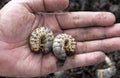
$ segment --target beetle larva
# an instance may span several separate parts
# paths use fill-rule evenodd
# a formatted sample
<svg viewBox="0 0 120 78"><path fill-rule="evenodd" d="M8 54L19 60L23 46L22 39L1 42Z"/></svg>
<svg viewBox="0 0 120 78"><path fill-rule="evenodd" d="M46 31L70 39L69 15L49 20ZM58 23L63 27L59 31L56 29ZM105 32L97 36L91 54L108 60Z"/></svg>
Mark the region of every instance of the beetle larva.
<svg viewBox="0 0 120 78"><path fill-rule="evenodd" d="M110 67L103 69L97 69L97 77L100 78L111 78L114 74L115 76L116 70L116 68L114 64L108 56L106 56L105 60L106 64Z"/></svg>
<svg viewBox="0 0 120 78"><path fill-rule="evenodd" d="M59 59L57 60L65 61L66 57L75 53L76 43L75 39L70 35L66 34L60 34L56 36L53 43L53 51L54 55Z"/></svg>
<svg viewBox="0 0 120 78"><path fill-rule="evenodd" d="M54 37L53 33L49 28L43 27L39 27L41 28L37 28L31 33L30 38L29 42L30 40L30 45L31 49L33 52L37 52L42 51L40 52L46 53L50 52L52 48L52 45Z"/></svg>

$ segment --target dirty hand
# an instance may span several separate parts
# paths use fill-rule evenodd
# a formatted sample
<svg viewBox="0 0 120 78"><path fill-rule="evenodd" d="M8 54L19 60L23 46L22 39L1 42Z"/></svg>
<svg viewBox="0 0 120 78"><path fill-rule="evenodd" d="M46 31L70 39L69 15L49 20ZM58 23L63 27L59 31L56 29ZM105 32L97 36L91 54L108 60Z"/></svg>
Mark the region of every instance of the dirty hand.
<svg viewBox="0 0 120 78"><path fill-rule="evenodd" d="M65 9L68 6L69 2L68 0L12 0L12 1L2 8L0 12L0 75L3 76L10 76L33 77L51 73L56 71L63 70L71 68L85 66L90 65L101 62L103 61L105 56L102 52L103 51L113 50L118 48L120 45L117 45L117 39L119 42L119 38L112 38L110 37L119 36L120 34L118 31L120 31L120 29L116 25L112 26L113 25L115 21L115 17L111 13L105 12L72 12L62 13L64 12L58 13L46 13L44 12L52 11L56 11ZM71 35L75 38L77 42L76 55L67 58L67 59L63 67L57 67L56 64L57 59L56 59L52 53L43 56L40 54L37 55L31 52L29 46L28 42L29 36L34 29L42 26L46 26L51 29L54 33L56 35L60 33L66 33Z"/></svg>

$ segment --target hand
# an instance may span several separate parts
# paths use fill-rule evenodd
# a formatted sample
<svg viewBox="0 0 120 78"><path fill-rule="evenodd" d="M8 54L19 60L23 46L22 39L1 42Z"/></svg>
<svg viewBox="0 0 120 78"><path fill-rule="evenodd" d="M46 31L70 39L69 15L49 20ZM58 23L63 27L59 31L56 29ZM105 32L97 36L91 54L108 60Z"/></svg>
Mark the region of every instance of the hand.
<svg viewBox="0 0 120 78"><path fill-rule="evenodd" d="M56 11L65 9L68 5L68 0L11 0L13 1L9 2L6 6L1 9L0 14L0 70L0 75L5 76L10 76L33 77L51 73L56 71L63 70L71 68L85 66L94 64L99 63L103 61L105 56L103 52L101 51L104 51L113 50L117 48L116 41L114 40L119 40L119 38L104 39L116 36L120 34L117 26L111 26L115 23L115 18L113 14L106 12L82 12L52 13L44 13L47 11ZM41 26L46 26L51 29L54 33L56 35L60 33L67 33L75 37L77 42L76 55L71 57L68 57L63 67L57 67L56 64L57 59L56 59L52 53L43 56L40 54L37 55L31 52L28 43L29 36L34 29Z"/></svg>

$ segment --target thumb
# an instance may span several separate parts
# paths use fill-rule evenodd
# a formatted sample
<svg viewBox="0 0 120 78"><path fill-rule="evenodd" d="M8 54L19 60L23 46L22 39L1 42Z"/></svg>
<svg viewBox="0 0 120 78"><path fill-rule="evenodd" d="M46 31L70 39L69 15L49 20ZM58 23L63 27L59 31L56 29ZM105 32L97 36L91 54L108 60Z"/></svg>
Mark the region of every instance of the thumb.
<svg viewBox="0 0 120 78"><path fill-rule="evenodd" d="M21 3L28 9L33 12L37 12L46 11L54 11L63 10L68 6L69 2L69 0L14 0L12 1L17 2L21 4Z"/></svg>

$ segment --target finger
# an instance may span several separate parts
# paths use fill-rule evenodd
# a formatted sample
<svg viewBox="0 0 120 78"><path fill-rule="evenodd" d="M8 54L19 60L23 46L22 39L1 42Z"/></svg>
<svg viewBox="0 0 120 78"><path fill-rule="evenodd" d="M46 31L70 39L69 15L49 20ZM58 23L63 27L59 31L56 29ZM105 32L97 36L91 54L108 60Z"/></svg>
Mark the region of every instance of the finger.
<svg viewBox="0 0 120 78"><path fill-rule="evenodd" d="M110 25L114 24L115 20L115 16L111 13L107 12L73 12L69 13L57 14L56 16L60 25L62 29L74 28L83 27L98 26L112 26Z"/></svg>
<svg viewBox="0 0 120 78"><path fill-rule="evenodd" d="M77 45L76 49L76 53L84 53L88 52L99 51L108 52L118 50L120 49L120 42L119 44L120 38L118 37L114 38L113 38L101 40L92 41L84 42L78 42Z"/></svg>
<svg viewBox="0 0 120 78"><path fill-rule="evenodd" d="M29 10L33 12L47 11L54 11L63 10L68 6L69 2L69 0L12 0L19 3L21 3Z"/></svg>
<svg viewBox="0 0 120 78"><path fill-rule="evenodd" d="M116 24L116 25L109 27L96 27L86 28L82 28L72 29L64 30L64 34L65 33L72 35L76 40L77 41L85 41L92 40L101 39L115 37L119 37L120 35L120 26L119 28L120 24Z"/></svg>
<svg viewBox="0 0 120 78"><path fill-rule="evenodd" d="M105 54L101 52L94 52L92 53L80 54L73 56L67 58L64 64L64 66L60 67L56 65L56 61L57 61L55 57L47 56L47 60L45 57L43 60L44 63L42 64L44 64L42 68L44 68L40 71L42 71L42 74L46 74L57 71L62 70L70 69L71 68L80 67L84 66L91 65L102 62L103 60L104 62ZM46 69L48 70L45 70Z"/></svg>

